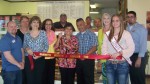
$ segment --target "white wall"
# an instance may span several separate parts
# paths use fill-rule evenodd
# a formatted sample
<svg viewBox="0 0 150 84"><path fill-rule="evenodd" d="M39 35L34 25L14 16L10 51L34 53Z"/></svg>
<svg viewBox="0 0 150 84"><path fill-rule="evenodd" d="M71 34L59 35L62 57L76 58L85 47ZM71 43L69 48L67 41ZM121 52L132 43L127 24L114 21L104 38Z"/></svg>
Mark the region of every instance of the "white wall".
<svg viewBox="0 0 150 84"><path fill-rule="evenodd" d="M146 25L146 15L147 11L150 11L150 0L128 0L128 2L127 0L128 4L127 8L128 6L128 11L135 11L137 14L137 22L138 22L144 25L145 27ZM149 60L149 66L148 64L146 70L147 74L149 74L150 76L150 58ZM148 49L150 52L150 41L146 42L148 43Z"/></svg>
<svg viewBox="0 0 150 84"><path fill-rule="evenodd" d="M140 23L145 25L146 23L146 12L149 11L150 11L150 0L128 0L128 11L131 11L132 10L136 12L137 14L137 21Z"/></svg>

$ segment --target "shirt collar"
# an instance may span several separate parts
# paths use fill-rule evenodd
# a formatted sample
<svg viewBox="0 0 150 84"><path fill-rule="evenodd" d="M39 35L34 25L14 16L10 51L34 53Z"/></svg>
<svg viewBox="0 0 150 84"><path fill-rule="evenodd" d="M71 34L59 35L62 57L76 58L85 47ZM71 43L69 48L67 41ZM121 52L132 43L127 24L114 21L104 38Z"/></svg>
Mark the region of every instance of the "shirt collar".
<svg viewBox="0 0 150 84"><path fill-rule="evenodd" d="M81 35L85 34L88 30L87 28L84 32L80 32Z"/></svg>
<svg viewBox="0 0 150 84"><path fill-rule="evenodd" d="M12 36L8 31L6 34L6 36L13 38L17 38L13 36Z"/></svg>
<svg viewBox="0 0 150 84"><path fill-rule="evenodd" d="M137 25L138 23L137 21L135 24L131 25L128 23L128 27L131 27L132 25L132 27Z"/></svg>
<svg viewBox="0 0 150 84"><path fill-rule="evenodd" d="M80 33L83 34L86 32L86 31L82 32Z"/></svg>

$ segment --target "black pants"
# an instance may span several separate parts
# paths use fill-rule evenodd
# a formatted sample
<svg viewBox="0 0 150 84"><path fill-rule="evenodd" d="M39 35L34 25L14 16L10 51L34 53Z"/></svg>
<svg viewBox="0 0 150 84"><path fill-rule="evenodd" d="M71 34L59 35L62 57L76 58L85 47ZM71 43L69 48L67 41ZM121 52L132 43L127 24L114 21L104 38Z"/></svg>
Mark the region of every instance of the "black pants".
<svg viewBox="0 0 150 84"><path fill-rule="evenodd" d="M130 76L131 84L146 84L145 81L145 68L146 66L145 59L143 56L141 59L141 66L138 68L135 67L135 63L138 57L138 53L134 53L130 58L132 62L132 66L130 66Z"/></svg>
<svg viewBox="0 0 150 84"><path fill-rule="evenodd" d="M27 79L27 84L43 84L43 78L44 70L45 60L43 57L35 60L33 58L34 64L34 68L31 72L30 65L30 63L28 58L26 59L25 60L25 71Z"/></svg>
<svg viewBox="0 0 150 84"><path fill-rule="evenodd" d="M94 84L94 67L95 63L94 60L82 60L84 61L80 60L77 60L77 64L76 68L77 72L77 84Z"/></svg>
<svg viewBox="0 0 150 84"><path fill-rule="evenodd" d="M45 67L44 70L45 68L44 73L43 76L44 74L44 80L43 84L54 84L55 76L55 66L56 60L54 59L45 59Z"/></svg>
<svg viewBox="0 0 150 84"><path fill-rule="evenodd" d="M63 68L59 67L61 76L61 84L74 84L75 74L75 68Z"/></svg>

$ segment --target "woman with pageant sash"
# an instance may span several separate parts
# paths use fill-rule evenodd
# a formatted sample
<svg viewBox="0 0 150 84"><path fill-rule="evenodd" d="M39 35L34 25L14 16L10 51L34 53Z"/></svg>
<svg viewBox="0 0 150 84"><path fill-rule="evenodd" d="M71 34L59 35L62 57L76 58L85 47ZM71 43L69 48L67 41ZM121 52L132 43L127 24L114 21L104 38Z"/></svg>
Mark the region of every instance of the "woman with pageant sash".
<svg viewBox="0 0 150 84"><path fill-rule="evenodd" d="M67 25L65 28L64 35L61 34L63 33L59 33L57 41L55 45L55 48L60 50L60 54L73 54L77 53L78 49L78 42L77 38L73 35L72 36L73 28L71 25ZM59 58L58 60L59 70L60 68L61 80L61 84L74 84L75 75L76 63L76 59L64 58Z"/></svg>
<svg viewBox="0 0 150 84"><path fill-rule="evenodd" d="M103 41L104 36L105 32L109 31L111 27L110 23L111 25L111 17L108 13L104 13L102 16L102 27L98 32L98 48L97 53L99 54L103 54L101 52ZM103 84L108 84L107 78L106 75L106 60L102 60L98 61L98 66L99 68L101 64L102 66L102 78Z"/></svg>
<svg viewBox="0 0 150 84"><path fill-rule="evenodd" d="M54 53L55 52L54 47L54 45L57 39L56 38L56 37L53 26L53 21L50 19L45 19L42 24L42 30L46 31L46 33L48 41L49 46L48 53ZM44 76L44 80L43 84L54 84L55 76L55 63L56 61L54 57L45 57L45 65Z"/></svg>
<svg viewBox="0 0 150 84"><path fill-rule="evenodd" d="M133 39L132 38L129 32L125 30L125 28L124 26L122 17L119 15L113 15L111 19L111 23L112 27L111 27L110 31L109 31L105 33L103 42L102 47L102 54L105 55L110 55L111 57L111 59L108 59L106 62L106 75L108 80L108 84L127 84L127 81L129 69L129 64L132 64L130 60L130 56L133 54L135 46L134 45Z"/></svg>
<svg viewBox="0 0 150 84"><path fill-rule="evenodd" d="M48 50L48 44L47 37L45 31L41 30L41 21L39 17L38 16L34 16L30 19L29 24L29 30L30 30L29 32L25 34L24 38L24 42L23 46L25 50L25 56L28 56L28 59L25 59L25 71L27 78L27 84L44 84L42 83L43 81L43 75L45 62L44 57L40 56L36 56L33 52L47 52Z"/></svg>

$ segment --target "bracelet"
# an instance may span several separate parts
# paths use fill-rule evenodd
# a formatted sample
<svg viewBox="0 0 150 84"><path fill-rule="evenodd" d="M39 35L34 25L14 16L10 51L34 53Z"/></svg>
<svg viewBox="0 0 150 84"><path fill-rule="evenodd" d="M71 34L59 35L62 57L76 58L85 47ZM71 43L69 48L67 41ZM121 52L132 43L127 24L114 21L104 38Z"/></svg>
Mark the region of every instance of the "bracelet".
<svg viewBox="0 0 150 84"><path fill-rule="evenodd" d="M35 57L34 52L32 56Z"/></svg>
<svg viewBox="0 0 150 84"><path fill-rule="evenodd" d="M121 52L120 50L119 55L122 55L122 51Z"/></svg>

